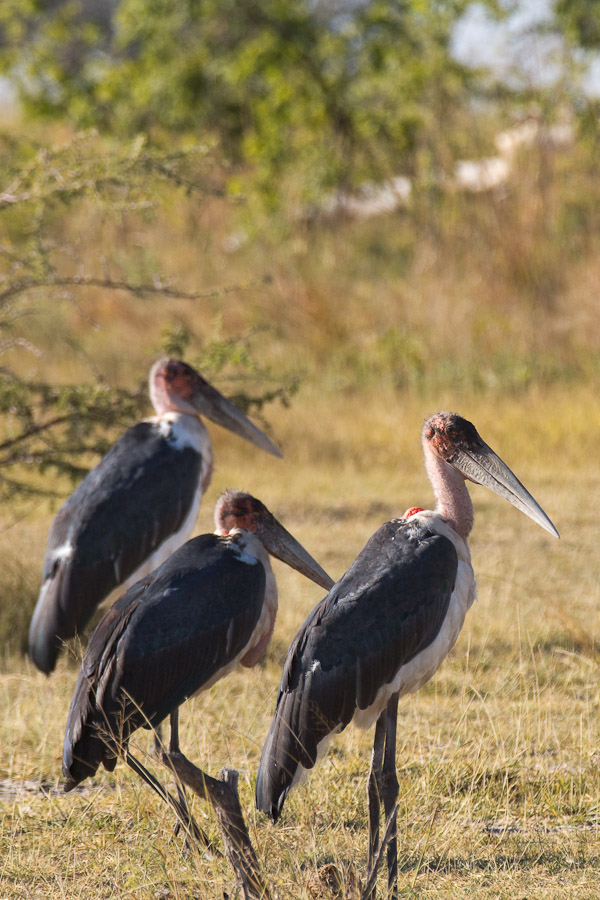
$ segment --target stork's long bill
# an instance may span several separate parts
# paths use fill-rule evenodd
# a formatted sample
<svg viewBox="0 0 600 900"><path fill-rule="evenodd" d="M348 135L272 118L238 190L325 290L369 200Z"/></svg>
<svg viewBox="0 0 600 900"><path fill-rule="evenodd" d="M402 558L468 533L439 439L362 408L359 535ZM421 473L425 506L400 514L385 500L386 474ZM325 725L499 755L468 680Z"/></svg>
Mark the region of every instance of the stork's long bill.
<svg viewBox="0 0 600 900"><path fill-rule="evenodd" d="M489 489L505 499L555 537L559 538L559 533L552 522L538 503L505 463L481 438L472 423L458 415L449 413L438 413L425 423L424 434L434 445L437 454L460 472L467 479Z"/></svg>
<svg viewBox="0 0 600 900"><path fill-rule="evenodd" d="M282 456L281 452L265 434L249 420L243 412L200 376L203 383L194 396L192 402L200 414L206 416L216 423L252 443L267 452L278 457Z"/></svg>
<svg viewBox="0 0 600 900"><path fill-rule="evenodd" d="M475 482L484 486L505 499L536 522L549 533L558 538L559 533L547 515L533 497L505 463L487 444L477 453L460 453L460 462L455 463L466 477Z"/></svg>
<svg viewBox="0 0 600 900"><path fill-rule="evenodd" d="M269 453L278 457L282 456L281 452L266 435L248 419L244 413L216 389L194 369L183 361L165 357L156 362L151 370L149 382L151 398L157 412L173 409L205 416L217 424L227 429Z"/></svg>
<svg viewBox="0 0 600 900"><path fill-rule="evenodd" d="M260 534L262 542L271 555L290 566L328 591L333 586L334 582L330 577L305 549L277 520L270 512L261 528Z"/></svg>

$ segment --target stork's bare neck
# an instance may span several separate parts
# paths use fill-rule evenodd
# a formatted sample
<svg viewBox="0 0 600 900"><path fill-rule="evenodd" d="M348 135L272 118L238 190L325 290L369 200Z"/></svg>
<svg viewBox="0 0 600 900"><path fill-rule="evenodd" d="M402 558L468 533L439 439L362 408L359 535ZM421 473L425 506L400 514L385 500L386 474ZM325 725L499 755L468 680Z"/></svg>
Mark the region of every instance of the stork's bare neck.
<svg viewBox="0 0 600 900"><path fill-rule="evenodd" d="M426 469L434 491L437 502L435 511L445 519L459 536L466 540L471 532L474 522L474 509L464 476L455 468L439 457L425 438L423 442Z"/></svg>

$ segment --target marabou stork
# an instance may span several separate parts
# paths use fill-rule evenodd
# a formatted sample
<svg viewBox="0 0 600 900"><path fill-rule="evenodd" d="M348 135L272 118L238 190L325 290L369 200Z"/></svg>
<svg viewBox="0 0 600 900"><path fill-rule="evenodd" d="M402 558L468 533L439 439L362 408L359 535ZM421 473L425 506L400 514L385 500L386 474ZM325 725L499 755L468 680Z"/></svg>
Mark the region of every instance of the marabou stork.
<svg viewBox="0 0 600 900"><path fill-rule="evenodd" d="M116 587L131 585L158 566L192 534L202 497L213 473L210 437L200 416L206 417L275 456L282 455L268 437L189 365L179 360L163 357L152 366L149 380L150 398L157 414L129 428L63 504L53 522L48 537L40 592L29 630L29 656L38 668L49 675L65 641L83 630L96 608Z"/></svg>
<svg viewBox="0 0 600 900"><path fill-rule="evenodd" d="M309 615L292 642L285 661L273 720L263 749L256 787L257 807L277 820L288 792L324 753L329 738L353 722L364 729L376 722L372 762L368 785L369 827L369 871L372 875L379 851L379 803L383 803L388 829L388 888L395 893L397 876L396 805L398 790L395 761L397 707L400 696L415 691L431 678L458 638L466 613L477 593L467 540L474 522L473 507L465 481L476 482L499 494L557 538L558 532L536 501L480 436L472 424L456 414L441 411L426 421L421 434L426 466L437 500L436 510L411 509L379 528L341 579Z"/></svg>
<svg viewBox="0 0 600 900"><path fill-rule="evenodd" d="M247 667L255 666L265 652L273 630L277 607L277 587L269 559L270 553L328 590L334 582L261 502L245 492L231 490L220 496L215 508L216 533L200 535L190 540L152 573L131 587L106 613L92 633L76 683L67 722L63 758L66 792L95 773L100 765L113 771L119 754L165 799L173 801L128 750L129 736L140 727L156 727L166 716L171 715L171 753L178 752L177 709L189 697L208 688L229 673L238 662Z"/></svg>

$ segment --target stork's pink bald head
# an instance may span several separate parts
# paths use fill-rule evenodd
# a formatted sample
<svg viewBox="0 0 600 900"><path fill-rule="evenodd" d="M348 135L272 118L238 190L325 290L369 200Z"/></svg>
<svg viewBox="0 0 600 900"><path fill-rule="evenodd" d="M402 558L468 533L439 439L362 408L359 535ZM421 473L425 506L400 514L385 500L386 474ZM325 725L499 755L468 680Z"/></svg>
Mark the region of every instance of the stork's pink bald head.
<svg viewBox="0 0 600 900"><path fill-rule="evenodd" d="M333 585L333 581L321 567L302 546L278 521L265 505L248 493L237 490L228 490L220 497L215 507L215 519L216 533L224 536L236 529L254 533L269 553L292 567L324 588L328 589Z"/></svg>
<svg viewBox="0 0 600 900"><path fill-rule="evenodd" d="M228 534L235 528L255 532L259 529L261 522L265 522L268 517L274 518L261 501L247 493L235 490L230 490L221 495L216 504L214 515L216 532L222 535Z"/></svg>
<svg viewBox="0 0 600 900"><path fill-rule="evenodd" d="M165 357L155 363L151 370L149 382L151 400L159 416L167 412L181 412L194 415L198 414L196 398L203 388L208 384L197 371L183 361Z"/></svg>
<svg viewBox="0 0 600 900"><path fill-rule="evenodd" d="M427 420L423 428L423 441L429 444L437 456L449 463L453 463L457 455L461 451L469 453L479 452L486 446L472 423L455 413L445 412L438 412Z"/></svg>
<svg viewBox="0 0 600 900"><path fill-rule="evenodd" d="M240 409L207 382L194 368L182 361L167 357L163 357L154 364L150 372L149 385L151 400L158 416L170 413L181 413L198 417L204 415L216 423L273 455L281 457L281 453L268 437L249 420Z"/></svg>

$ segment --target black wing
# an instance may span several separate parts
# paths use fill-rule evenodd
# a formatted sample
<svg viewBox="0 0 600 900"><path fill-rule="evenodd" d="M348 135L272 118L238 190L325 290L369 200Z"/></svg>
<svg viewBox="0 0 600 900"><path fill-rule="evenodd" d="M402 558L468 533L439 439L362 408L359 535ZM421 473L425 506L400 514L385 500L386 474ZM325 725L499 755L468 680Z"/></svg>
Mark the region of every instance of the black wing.
<svg viewBox="0 0 600 900"><path fill-rule="evenodd" d="M203 535L189 541L152 574L129 589L106 614L92 634L75 690L68 721L63 761L68 788L94 772L100 763L114 758L116 746L98 736L98 727L126 742L130 734L140 726L157 724L188 697L219 675L220 671L237 657L249 641L260 617L265 593L265 571L261 564L250 565L239 560L232 550L230 541L215 535Z"/></svg>
<svg viewBox="0 0 600 900"><path fill-rule="evenodd" d="M380 688L392 681L398 670L432 642L440 631L455 583L458 563L456 551L450 540L410 520L389 521L375 533L347 572L310 614L293 640L285 661L275 714L263 751L257 781L257 806L276 819L298 767L311 768L316 763L318 745L327 736L346 727L357 709L365 709L373 704Z"/></svg>
<svg viewBox="0 0 600 900"><path fill-rule="evenodd" d="M31 659L42 671L51 672L63 642L83 629L97 606L114 589L127 580L168 537L179 530L188 515L196 493L202 460L199 453L191 447L176 448L154 423L142 422L127 430L101 461L88 475L61 508L54 521L48 537L40 594L30 627L29 646Z"/></svg>
<svg viewBox="0 0 600 900"><path fill-rule="evenodd" d="M109 770L113 770L117 757L117 751L115 746L122 737L114 730L118 726L115 715L104 711L104 698L115 669L115 648L139 604L145 585L145 581L136 584L106 612L91 636L83 663L79 671L69 711L63 749L63 773L66 779L65 790L70 790L86 778L95 774L101 762Z"/></svg>

